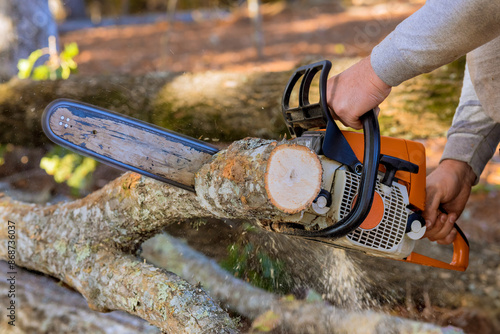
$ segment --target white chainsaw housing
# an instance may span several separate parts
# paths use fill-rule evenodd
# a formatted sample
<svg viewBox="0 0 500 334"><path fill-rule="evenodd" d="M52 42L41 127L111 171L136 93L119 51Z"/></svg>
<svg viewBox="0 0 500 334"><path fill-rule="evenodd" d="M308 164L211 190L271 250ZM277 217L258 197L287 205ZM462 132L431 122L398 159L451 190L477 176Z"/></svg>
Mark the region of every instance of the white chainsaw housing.
<svg viewBox="0 0 500 334"><path fill-rule="evenodd" d="M336 244L369 252L374 255L387 256L393 257L398 259L407 257L412 251L416 242L405 234L409 214L411 214L407 208L409 202L406 187L394 182L392 187L386 187L377 181L376 191L382 198L384 205L384 211L383 218L377 226L371 229L364 229L360 227L350 233L345 237L335 241ZM354 173L343 170L336 171L332 203L332 211L335 212L333 219L338 221L346 216L350 210L359 185L359 176Z"/></svg>
<svg viewBox="0 0 500 334"><path fill-rule="evenodd" d="M411 254L416 242L425 232L425 226L421 228L420 224L412 224L412 230L406 234L408 218L412 211L408 209L409 201L407 188L394 181L391 187L381 184L380 179L384 176L379 174L379 179L376 186L376 191L382 199L384 208L382 220L371 229L358 228L344 237L336 240L330 240L326 238L316 238L320 241L342 247L359 250L373 255L401 259L405 258ZM360 176L347 170L340 164L321 155L321 160L323 168L323 177L322 188L329 191L332 196L332 202L329 208L318 202L312 205L310 209L303 214L301 221L307 229L324 228L333 225L347 215L350 211L359 186Z"/></svg>

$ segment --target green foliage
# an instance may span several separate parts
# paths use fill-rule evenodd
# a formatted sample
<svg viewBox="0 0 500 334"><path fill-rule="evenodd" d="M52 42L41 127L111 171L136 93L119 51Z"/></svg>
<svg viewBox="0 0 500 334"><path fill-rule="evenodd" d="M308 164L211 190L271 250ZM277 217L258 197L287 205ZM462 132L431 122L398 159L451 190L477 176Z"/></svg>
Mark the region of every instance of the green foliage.
<svg viewBox="0 0 500 334"><path fill-rule="evenodd" d="M192 222L191 223L192 228L198 231L200 227L206 225L206 220L202 219L198 219Z"/></svg>
<svg viewBox="0 0 500 334"><path fill-rule="evenodd" d="M49 52L49 48L38 49L32 52L27 59L19 59L17 66L19 71L17 76L21 79L25 79L30 78L34 80L45 80L68 79L71 73L74 73L77 69L77 65L73 58L77 56L79 53L78 45L74 42L69 44L65 45L64 49L60 54ZM49 59L43 64L35 67L35 63L44 55L49 55Z"/></svg>
<svg viewBox="0 0 500 334"><path fill-rule="evenodd" d="M270 310L256 318L252 324L252 331L250 332L261 332L266 333L270 332L274 329L276 328L280 321L280 316L275 313L271 310Z"/></svg>
<svg viewBox="0 0 500 334"><path fill-rule="evenodd" d="M97 162L90 158L73 153L61 147L57 146L45 155L41 160L40 167L46 171L49 175L53 175L56 182L60 183L65 182L71 187L74 194L78 195L81 191L87 187L91 180L91 175L97 166Z"/></svg>
<svg viewBox="0 0 500 334"><path fill-rule="evenodd" d="M496 184L484 183L480 183L476 185L475 185L471 190L473 194L488 194L494 192L499 192L500 190L500 185Z"/></svg>
<svg viewBox="0 0 500 334"><path fill-rule="evenodd" d="M285 265L282 261L273 259L265 252L256 250L250 242L243 247L237 244L231 245L228 250L229 254L227 258L220 263L221 267L231 272L235 276L263 289L274 292L284 294L290 291L291 287L291 279L286 269Z"/></svg>
<svg viewBox="0 0 500 334"><path fill-rule="evenodd" d="M6 151L7 151L7 145L1 144L0 145L0 166L2 166L5 162L4 156Z"/></svg>

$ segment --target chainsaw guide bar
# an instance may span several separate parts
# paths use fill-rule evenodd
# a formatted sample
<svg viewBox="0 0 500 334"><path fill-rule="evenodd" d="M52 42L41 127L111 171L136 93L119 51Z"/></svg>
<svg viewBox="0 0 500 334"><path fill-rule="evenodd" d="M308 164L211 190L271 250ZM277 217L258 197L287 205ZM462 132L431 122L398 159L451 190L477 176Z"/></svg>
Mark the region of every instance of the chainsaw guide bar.
<svg viewBox="0 0 500 334"><path fill-rule="evenodd" d="M47 106L42 117L42 126L45 133L53 142L72 150L123 170L128 170L136 172L190 191L194 191L194 175L202 165L210 159L213 154L217 153L218 149L201 141L107 110L90 105L66 99L58 99Z"/></svg>

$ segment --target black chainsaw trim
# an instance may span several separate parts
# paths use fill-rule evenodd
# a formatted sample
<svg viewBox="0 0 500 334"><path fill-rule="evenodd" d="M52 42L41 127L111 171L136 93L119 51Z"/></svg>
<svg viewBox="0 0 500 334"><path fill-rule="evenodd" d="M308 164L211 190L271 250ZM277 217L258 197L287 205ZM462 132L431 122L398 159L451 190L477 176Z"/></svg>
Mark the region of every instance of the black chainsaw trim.
<svg viewBox="0 0 500 334"><path fill-rule="evenodd" d="M376 185L380 155L380 148L381 146L379 125L373 109L361 117L364 131L364 163L361 174L360 185L357 192L358 196L353 208L348 215L333 225L323 229L315 231L308 231L303 229L287 228L284 234L307 237L322 237L331 239L335 239L343 237L350 233L360 226L368 215L372 205Z"/></svg>
<svg viewBox="0 0 500 334"><path fill-rule="evenodd" d="M380 157L381 142L379 125L374 110L370 110L360 118L363 125L364 135L364 165L360 163L346 139L334 121L326 102L326 92L327 76L332 64L325 60L320 62L301 67L292 75L286 87L282 101L282 112L292 137L300 136L308 130L313 128L326 129L321 153L329 158L345 165L353 172L361 175L360 183L357 200L348 215L332 226L320 230L310 231L299 229L289 225L283 233L298 236L337 239L345 236L360 226L370 211L372 205L377 179ZM312 104L309 101L309 91L312 80L320 70L320 102ZM290 108L290 97L294 87L303 75L299 93L299 107Z"/></svg>
<svg viewBox="0 0 500 334"><path fill-rule="evenodd" d="M360 174L361 164L341 131L338 127L331 114L327 104L326 91L328 75L332 65L330 61L324 60L319 62L303 66L296 70L289 80L285 89L282 99L282 113L292 138L301 137L308 131L312 129L326 129L320 154L345 165L353 172ZM310 87L315 76L319 71L319 94L320 98L318 103L311 103L309 100ZM290 107L290 98L293 90L301 77L302 79L299 90L298 103L297 107Z"/></svg>

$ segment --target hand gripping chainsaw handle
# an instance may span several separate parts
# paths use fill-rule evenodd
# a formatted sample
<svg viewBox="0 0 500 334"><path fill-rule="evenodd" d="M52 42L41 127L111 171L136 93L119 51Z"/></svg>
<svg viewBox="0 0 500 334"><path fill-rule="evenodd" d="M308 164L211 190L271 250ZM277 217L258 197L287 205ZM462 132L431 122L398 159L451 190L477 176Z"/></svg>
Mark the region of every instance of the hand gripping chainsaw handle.
<svg viewBox="0 0 500 334"><path fill-rule="evenodd" d="M323 154L329 158L347 165L352 172L361 173L361 177L357 200L349 214L334 225L317 231L307 231L299 229L288 229L287 233L304 237L337 239L345 236L360 226L370 211L373 201L380 159L380 133L378 121L373 110L369 111L361 117L364 134L364 165L359 162L347 141L330 114L326 101L326 85L331 64L329 61L325 60L320 62L298 68L291 77L286 87L282 101L282 109L284 117L292 136L301 136L306 130L314 128L326 128L325 136L322 147ZM318 103L309 103L309 92L314 77L319 71L319 88L320 98ZM290 108L290 97L295 86L301 77L303 77L299 90L299 107Z"/></svg>
<svg viewBox="0 0 500 334"><path fill-rule="evenodd" d="M464 271L467 269L469 262L469 243L465 235L457 223L454 223L454 227L457 231L457 235L453 243L453 256L451 262L447 263L424 255L417 253L413 252L403 261L407 262L423 265L441 268L459 271ZM444 213L447 213L440 205L439 210Z"/></svg>
<svg viewBox="0 0 500 334"><path fill-rule="evenodd" d="M370 211L373 201L379 165L381 161L381 141L378 121L373 110L369 111L361 117L364 134L364 151L363 166L358 160L349 144L330 114L326 101L326 85L331 65L329 61L324 60L320 62L298 68L291 76L284 92L282 100L282 112L292 137L300 137L308 130L316 128L322 129L327 128L322 146L322 154L331 159L344 164L353 172L362 174L356 202L348 215L334 225L317 231L307 231L295 228L288 228L286 233L303 237L337 239L345 236L360 226ZM404 260L408 262L455 270L463 271L468 267L469 251L469 245L466 237L457 224L454 224L458 234L453 244L454 251L452 261L448 263L419 254L414 252ZM308 100L312 81L319 71L319 102L313 104ZM298 107L290 107L290 100L292 92L301 77L302 79L298 92Z"/></svg>

